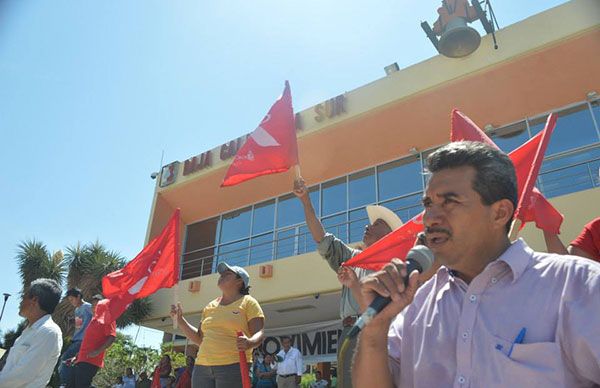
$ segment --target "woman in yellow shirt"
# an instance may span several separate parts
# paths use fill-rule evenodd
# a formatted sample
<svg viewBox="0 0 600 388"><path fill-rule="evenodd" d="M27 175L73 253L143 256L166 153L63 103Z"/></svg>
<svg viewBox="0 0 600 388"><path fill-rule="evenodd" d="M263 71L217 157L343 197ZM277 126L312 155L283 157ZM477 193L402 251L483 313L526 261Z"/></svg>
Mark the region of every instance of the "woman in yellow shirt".
<svg viewBox="0 0 600 388"><path fill-rule="evenodd" d="M248 363L252 363L252 349L260 345L264 335L264 314L259 304L249 293L249 275L243 268L220 262L217 268L220 275L218 282L222 295L211 302L203 309L200 327L196 328L189 324L183 316L183 312L180 304L171 308L171 317L177 320L179 326L188 339L197 344L199 348L192 377L192 388L217 388L224 387L231 388L242 387L242 380L239 362L239 351L245 351ZM237 331L243 332L243 336L237 338Z"/></svg>

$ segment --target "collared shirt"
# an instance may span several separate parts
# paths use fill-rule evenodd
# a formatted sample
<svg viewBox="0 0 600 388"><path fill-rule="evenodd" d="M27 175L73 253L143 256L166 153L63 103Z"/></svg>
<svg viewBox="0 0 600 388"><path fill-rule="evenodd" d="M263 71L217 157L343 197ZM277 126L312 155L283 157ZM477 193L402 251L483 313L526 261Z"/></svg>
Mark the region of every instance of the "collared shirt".
<svg viewBox="0 0 600 388"><path fill-rule="evenodd" d="M444 267L418 290L414 300L390 326L388 345L390 364L396 387L425 387L442 386L465 387L589 387L600 383L600 264L578 257L534 252L520 239L511 245L498 259L492 262L468 284L453 275ZM521 343L515 343L518 335L525 327L525 335Z"/></svg>
<svg viewBox="0 0 600 388"><path fill-rule="evenodd" d="M40 388L45 387L51 377L62 347L62 332L48 313L26 328L15 342L9 352L5 366L0 373L0 387L23 388Z"/></svg>
<svg viewBox="0 0 600 388"><path fill-rule="evenodd" d="M283 349L276 355L283 360L277 364L277 375L286 375L295 374L299 376L303 375L304 369L302 355L299 350L291 346L287 354Z"/></svg>
<svg viewBox="0 0 600 388"><path fill-rule="evenodd" d="M334 271L338 271L342 263L343 263L362 251L352 248L330 233L326 233L324 237L318 245L318 253L327 261L329 265ZM359 305L352 295L351 290L343 285L340 302L340 317L343 319L349 316L360 315L360 310ZM359 280L364 277L373 272L362 268L352 268L356 274Z"/></svg>
<svg viewBox="0 0 600 388"><path fill-rule="evenodd" d="M83 304L75 309L75 327L76 329L72 337L72 341L82 341L84 333L88 325L92 318L92 308L91 304L87 302L83 302Z"/></svg>

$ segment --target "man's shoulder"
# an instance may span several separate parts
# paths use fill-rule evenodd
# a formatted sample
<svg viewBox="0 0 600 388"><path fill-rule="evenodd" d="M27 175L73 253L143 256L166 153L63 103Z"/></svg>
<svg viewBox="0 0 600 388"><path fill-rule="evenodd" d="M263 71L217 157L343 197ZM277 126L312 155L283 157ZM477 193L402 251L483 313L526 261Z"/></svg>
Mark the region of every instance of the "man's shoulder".
<svg viewBox="0 0 600 388"><path fill-rule="evenodd" d="M594 261L586 258L570 255L562 255L558 254L534 251L531 257L532 261L532 265L531 268L537 271L557 275L564 275L592 277L600 277L600 263Z"/></svg>
<svg viewBox="0 0 600 388"><path fill-rule="evenodd" d="M62 338L62 332L59 326L53 321L51 317L49 317L49 319L39 328L39 332L41 333L45 333L49 335L58 336Z"/></svg>

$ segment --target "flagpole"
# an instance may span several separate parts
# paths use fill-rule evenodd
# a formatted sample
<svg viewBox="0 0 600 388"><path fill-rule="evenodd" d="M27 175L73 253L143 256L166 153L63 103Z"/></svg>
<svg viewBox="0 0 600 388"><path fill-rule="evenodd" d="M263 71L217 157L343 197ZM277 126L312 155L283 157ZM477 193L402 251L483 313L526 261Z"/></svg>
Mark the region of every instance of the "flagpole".
<svg viewBox="0 0 600 388"><path fill-rule="evenodd" d="M177 308L179 301L179 282L178 282L172 287L173 293L173 305ZM178 323L177 318L174 318L172 324L173 322L173 328L174 330L178 329ZM175 333L172 334L175 335Z"/></svg>
<svg viewBox="0 0 600 388"><path fill-rule="evenodd" d="M520 229L522 225L522 221L517 218L512 221L512 222L509 234L509 239L511 242L516 240L518 236L519 232Z"/></svg>
<svg viewBox="0 0 600 388"><path fill-rule="evenodd" d="M302 178L301 173L300 165L299 164L295 164L297 165L294 165L295 179L298 180Z"/></svg>

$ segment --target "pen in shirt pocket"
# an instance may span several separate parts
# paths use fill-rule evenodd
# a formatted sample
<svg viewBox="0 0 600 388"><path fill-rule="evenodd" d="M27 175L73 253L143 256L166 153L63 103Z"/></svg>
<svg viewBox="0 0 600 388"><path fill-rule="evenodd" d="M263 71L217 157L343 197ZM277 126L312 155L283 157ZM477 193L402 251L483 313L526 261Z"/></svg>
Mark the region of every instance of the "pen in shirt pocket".
<svg viewBox="0 0 600 388"><path fill-rule="evenodd" d="M522 344L524 340L525 335L527 330L524 326L519 332L511 345L507 355L510 358L515 344Z"/></svg>

